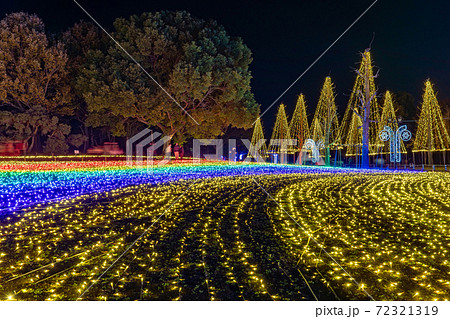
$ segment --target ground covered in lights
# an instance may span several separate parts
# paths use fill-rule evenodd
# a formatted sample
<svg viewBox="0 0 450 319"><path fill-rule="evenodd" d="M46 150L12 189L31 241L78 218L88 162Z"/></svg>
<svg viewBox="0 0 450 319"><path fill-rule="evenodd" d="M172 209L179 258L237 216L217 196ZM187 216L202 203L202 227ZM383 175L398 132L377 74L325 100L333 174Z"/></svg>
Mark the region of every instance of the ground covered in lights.
<svg viewBox="0 0 450 319"><path fill-rule="evenodd" d="M0 165L0 300L380 300L447 300L450 296L450 174L373 171L279 165L246 164L232 165L205 163L201 165L183 164L149 168L128 167L122 162L74 162L4 163Z"/></svg>

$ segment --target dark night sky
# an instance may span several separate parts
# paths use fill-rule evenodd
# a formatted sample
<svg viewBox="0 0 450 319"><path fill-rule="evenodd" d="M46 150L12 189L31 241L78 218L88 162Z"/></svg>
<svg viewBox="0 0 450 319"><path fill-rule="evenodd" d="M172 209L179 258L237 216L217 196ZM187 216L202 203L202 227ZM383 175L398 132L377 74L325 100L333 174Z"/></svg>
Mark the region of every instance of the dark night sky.
<svg viewBox="0 0 450 319"><path fill-rule="evenodd" d="M170 1L145 1L125 0L95 1L79 0L80 4L109 30L115 17L126 17L146 11L171 10L185 10L200 18L218 20L232 36L241 36L253 52L254 61L251 66L253 74L252 90L263 111L372 3L374 0L344 1L241 1L230 0L224 1ZM408 91L416 97L416 103L420 102L424 80L429 76L438 91L438 99L450 98L450 1L379 0L374 6L280 101L288 105L288 114L293 112L297 95L302 91L306 96L309 112L312 116L325 75L331 75L336 86L337 100L341 112L345 107L354 79L352 69L360 59L358 53L368 47L374 31L376 35L372 47L373 59L381 74L376 83L380 91ZM44 0L40 1L22 0L3 0L0 13L2 17L8 12L21 11L38 14L44 21L49 32L57 32L65 29L81 19L90 20L71 0ZM266 126L272 127L276 106L263 117Z"/></svg>

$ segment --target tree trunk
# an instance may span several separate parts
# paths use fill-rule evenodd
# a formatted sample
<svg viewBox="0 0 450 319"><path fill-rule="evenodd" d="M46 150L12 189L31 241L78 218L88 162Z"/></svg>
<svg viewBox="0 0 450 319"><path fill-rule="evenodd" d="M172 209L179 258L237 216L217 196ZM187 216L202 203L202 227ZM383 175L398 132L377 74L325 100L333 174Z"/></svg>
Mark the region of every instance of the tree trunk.
<svg viewBox="0 0 450 319"><path fill-rule="evenodd" d="M369 123L368 121L364 121L363 126L362 149L362 160L361 167L364 168L369 168Z"/></svg>
<svg viewBox="0 0 450 319"><path fill-rule="evenodd" d="M433 158L431 148L431 124L429 120L428 123L428 131L427 135L428 153L428 164L431 165L433 164Z"/></svg>
<svg viewBox="0 0 450 319"><path fill-rule="evenodd" d="M330 166L330 145L329 147L330 139L330 128L331 122L329 118L328 120L328 125L325 138L325 164L326 166Z"/></svg>
<svg viewBox="0 0 450 319"><path fill-rule="evenodd" d="M361 168L369 168L369 127L370 123L371 101L370 91L369 78L369 72L368 67L366 64L365 77L365 97L364 113L362 129L363 129L362 136L362 151Z"/></svg>
<svg viewBox="0 0 450 319"><path fill-rule="evenodd" d="M28 153L31 153L35 145L35 143L38 131L38 126L34 131L31 137L31 143L28 148ZM29 138L25 141L28 142Z"/></svg>
<svg viewBox="0 0 450 319"><path fill-rule="evenodd" d="M86 137L86 139L83 144L82 148L84 153L87 151L90 139L90 129L83 125L82 131Z"/></svg>
<svg viewBox="0 0 450 319"><path fill-rule="evenodd" d="M326 166L330 166L330 159L331 155L330 152L330 148L331 147L327 146L325 152L325 164Z"/></svg>
<svg viewBox="0 0 450 319"><path fill-rule="evenodd" d="M336 147L334 157L334 167L337 167L337 158L338 150Z"/></svg>

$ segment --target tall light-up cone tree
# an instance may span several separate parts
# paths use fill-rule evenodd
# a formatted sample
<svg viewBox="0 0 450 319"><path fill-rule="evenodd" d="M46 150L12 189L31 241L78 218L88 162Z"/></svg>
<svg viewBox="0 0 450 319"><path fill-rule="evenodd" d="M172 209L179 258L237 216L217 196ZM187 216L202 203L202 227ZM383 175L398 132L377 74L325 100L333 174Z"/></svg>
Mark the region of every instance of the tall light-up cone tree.
<svg viewBox="0 0 450 319"><path fill-rule="evenodd" d="M297 144L293 148L294 154L300 153L305 140L309 137L310 133L306 111L306 105L304 95L300 94L297 101L296 107L289 125L289 129L290 137L297 140Z"/></svg>
<svg viewBox="0 0 450 319"><path fill-rule="evenodd" d="M260 117L259 116L254 125L253 131L252 138L249 150L249 154L258 162L260 162L264 161L267 156L267 147L265 141L262 124L261 123Z"/></svg>
<svg viewBox="0 0 450 319"><path fill-rule="evenodd" d="M289 144L291 139L289 129L288 122L285 111L285 104L280 104L277 115L275 124L272 135L269 145L268 151L276 156L277 153L280 157L280 162L283 163L287 162L287 153L291 153L293 151L293 147Z"/></svg>
<svg viewBox="0 0 450 319"><path fill-rule="evenodd" d="M377 101L374 79L378 76L373 74L373 70L370 52L370 48L366 50L362 55L362 60L359 68L356 72L357 76L343 120L340 132L340 139L345 141L347 148L346 156L357 156L361 154L361 167L365 168L369 168L369 154L376 154L377 148L382 146L377 138L379 119L379 107ZM357 121L361 123L361 126L356 126ZM355 117L359 117L358 121ZM359 149L361 146L361 153Z"/></svg>
<svg viewBox="0 0 450 319"><path fill-rule="evenodd" d="M354 115L356 116L351 116L349 126L348 133L346 137L347 149L346 157L347 156L355 156L355 164L359 163L360 159L359 159L361 144L361 133L362 123L361 116L360 116ZM350 149L353 149L354 154L348 154L348 153ZM351 143L360 143L356 145L354 144L349 144ZM359 112L359 110L355 110L355 112Z"/></svg>
<svg viewBox="0 0 450 319"><path fill-rule="evenodd" d="M383 131L385 126L389 126L395 133L398 129L398 124L396 115L392 99L391 93L387 90L384 97L384 101L380 120L378 128L378 137L381 131ZM385 154L390 154L390 141L385 141L379 149L378 153ZM406 148L402 139L400 139L400 152L406 154Z"/></svg>
<svg viewBox="0 0 450 319"><path fill-rule="evenodd" d="M450 150L450 138L445 126L440 106L439 105L431 83L428 79L425 83L425 87L419 120L418 123L418 127L414 141L413 152L428 152L428 164L433 164L432 152L437 151L444 151L444 162L445 160L445 151Z"/></svg>
<svg viewBox="0 0 450 319"><path fill-rule="evenodd" d="M312 139L317 142L321 140L325 148L325 165L330 166L330 147L337 147L339 135L339 127L335 100L334 87L330 77L326 77L321 93L312 124Z"/></svg>

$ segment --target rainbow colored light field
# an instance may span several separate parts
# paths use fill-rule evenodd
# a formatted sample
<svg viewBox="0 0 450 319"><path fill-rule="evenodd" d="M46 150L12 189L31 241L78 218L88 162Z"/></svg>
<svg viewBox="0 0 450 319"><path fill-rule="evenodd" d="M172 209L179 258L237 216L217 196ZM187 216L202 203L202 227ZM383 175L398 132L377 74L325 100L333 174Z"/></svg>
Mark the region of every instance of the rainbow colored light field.
<svg viewBox="0 0 450 319"><path fill-rule="evenodd" d="M3 162L0 167L0 300L380 300L445 300L450 298L450 236L450 173L420 173L309 167L288 165L204 163L200 165L185 163L148 168L139 168L120 161L94 162Z"/></svg>

